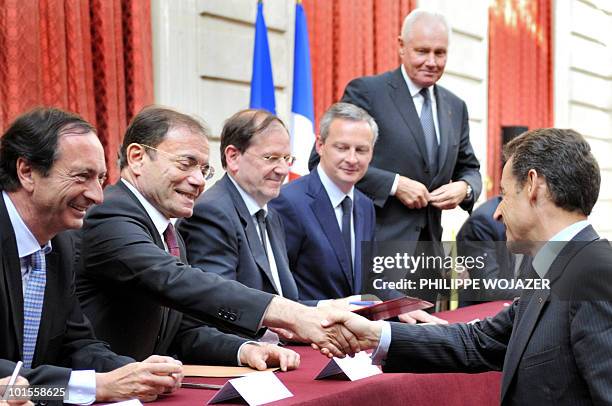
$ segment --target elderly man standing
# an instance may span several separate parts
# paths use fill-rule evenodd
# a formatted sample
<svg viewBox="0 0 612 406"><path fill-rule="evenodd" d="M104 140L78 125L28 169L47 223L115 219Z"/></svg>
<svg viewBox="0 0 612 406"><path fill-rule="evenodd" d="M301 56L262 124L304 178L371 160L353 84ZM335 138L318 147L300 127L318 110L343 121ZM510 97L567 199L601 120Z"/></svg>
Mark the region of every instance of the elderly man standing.
<svg viewBox="0 0 612 406"><path fill-rule="evenodd" d="M154 400L158 394L173 390L180 384L182 369L179 362L167 357L153 356L139 363L111 352L106 344L95 339L89 321L84 317L74 292L73 241L62 231L81 227L86 210L92 205L102 201L102 185L106 172L103 148L92 126L76 115L55 109L36 109L16 119L0 140L0 237L0 343L0 376L11 375L17 361L22 360L24 364L21 374L32 385L51 385L64 388L67 393L66 403L89 404L95 401L112 401L137 397L143 400Z"/></svg>
<svg viewBox="0 0 612 406"><path fill-rule="evenodd" d="M598 198L601 179L598 165L586 140L573 130L541 129L528 132L511 141L505 148L507 160L501 178L502 200L494 215L505 224L508 248L513 252L531 255L534 283L530 289L523 289L521 297L494 317L471 324L455 324L448 326L408 326L395 323L376 324L347 314L344 322L361 338L363 347L378 347L373 359L383 363L385 372L480 372L490 370L503 370L500 401L501 405L575 405L612 404L612 312L612 249L609 241L601 240L587 219Z"/></svg>
<svg viewBox="0 0 612 406"><path fill-rule="evenodd" d="M79 295L84 308L92 317L96 331L114 347L140 360L156 350L196 353L191 347L201 335L176 339L183 332L181 318L183 314L200 321L239 334L255 336L262 326L277 327L288 330L294 339L318 343L338 355L345 350L352 352L358 348L353 336L344 328L321 329L320 322L327 314L274 295L249 288L237 282L224 279L215 274L187 265L183 241L173 228L175 219L190 217L197 197L202 193L206 181L213 173L208 161L208 130L198 121L187 115L162 107L152 106L141 111L132 121L126 132L121 150L121 178L115 185L105 188L105 201L88 212L82 232L82 269L78 276ZM208 356L222 356L219 352Z"/></svg>
<svg viewBox="0 0 612 406"><path fill-rule="evenodd" d="M443 210L455 209L458 205L469 212L481 191L481 180L478 161L475 156L469 138L468 114L465 102L437 83L444 73L449 43L449 26L443 15L416 9L405 18L398 42L401 65L398 69L375 76L354 79L346 87L342 101L362 107L374 118L379 127L379 137L369 169L357 187L372 199L376 207L377 241L440 241L442 237L441 216Z"/></svg>
<svg viewBox="0 0 612 406"><path fill-rule="evenodd" d="M282 296L292 300L298 300L298 291L288 263L283 226L277 212L268 206L269 201L278 196L282 184L294 159L290 154L290 138L286 128L280 119L265 110L244 110L235 114L225 122L221 135L221 163L227 172L222 179L202 195L196 204L192 216L179 222L177 229L185 239L188 259L191 265L226 278L238 281L249 287Z"/></svg>

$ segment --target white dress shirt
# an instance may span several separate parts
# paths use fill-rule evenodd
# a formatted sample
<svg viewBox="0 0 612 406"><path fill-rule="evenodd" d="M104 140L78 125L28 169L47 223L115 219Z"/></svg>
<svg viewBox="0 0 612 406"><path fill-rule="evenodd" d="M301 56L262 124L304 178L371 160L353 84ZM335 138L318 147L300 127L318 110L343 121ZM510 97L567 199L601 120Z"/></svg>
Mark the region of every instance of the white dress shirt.
<svg viewBox="0 0 612 406"><path fill-rule="evenodd" d="M25 294L31 268L27 261L27 257L38 250L42 249L46 256L52 249L50 240L41 246L23 221L12 201L6 192L2 191L3 197L15 236L20 262L22 281L22 290L25 296ZM72 370L70 376L67 390L69 398L64 398L64 403L87 405L92 404L95 400L96 387L95 370Z"/></svg>

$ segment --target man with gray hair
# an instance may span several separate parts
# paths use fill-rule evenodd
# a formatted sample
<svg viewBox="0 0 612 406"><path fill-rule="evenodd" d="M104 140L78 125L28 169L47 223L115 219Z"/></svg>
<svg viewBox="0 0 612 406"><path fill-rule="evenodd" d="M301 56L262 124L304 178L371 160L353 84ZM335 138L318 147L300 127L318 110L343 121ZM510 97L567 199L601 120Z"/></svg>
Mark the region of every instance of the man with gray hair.
<svg viewBox="0 0 612 406"><path fill-rule="evenodd" d="M398 41L401 66L397 69L379 75L354 79L346 87L342 101L362 107L375 119L380 129L380 136L368 171L357 187L372 199L376 208L377 227L376 236L379 241L399 240L406 241L440 241L442 237L441 212L459 206L470 212L481 190L481 181L478 163L469 140L468 114L465 102L446 89L436 84L444 72L449 41L449 25L442 15L417 8L406 17ZM313 155L311 165L317 159Z"/></svg>
<svg viewBox="0 0 612 406"><path fill-rule="evenodd" d="M321 158L319 164L310 174L292 182L282 188L280 196L269 203L283 218L290 266L297 284L301 301L307 301L311 304L331 304L347 307L362 291L361 242L374 240L375 213L372 201L354 187L367 171L378 134L378 126L372 117L362 108L346 103L336 103L327 110L320 123L320 133L315 146ZM402 315L402 320L414 322L415 318L434 322L434 318L422 312ZM380 293L386 299L400 297L400 293L396 291L385 291ZM340 299L330 302L324 302L330 299Z"/></svg>

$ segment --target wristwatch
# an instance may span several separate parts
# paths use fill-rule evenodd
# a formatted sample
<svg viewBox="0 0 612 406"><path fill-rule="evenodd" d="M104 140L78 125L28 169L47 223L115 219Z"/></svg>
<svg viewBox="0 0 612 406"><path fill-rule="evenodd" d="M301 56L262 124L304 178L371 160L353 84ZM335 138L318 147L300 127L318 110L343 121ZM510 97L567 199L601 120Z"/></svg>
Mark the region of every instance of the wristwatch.
<svg viewBox="0 0 612 406"><path fill-rule="evenodd" d="M465 200L470 200L472 198L473 194L473 190L470 184L466 182L467 186L466 191L466 195Z"/></svg>

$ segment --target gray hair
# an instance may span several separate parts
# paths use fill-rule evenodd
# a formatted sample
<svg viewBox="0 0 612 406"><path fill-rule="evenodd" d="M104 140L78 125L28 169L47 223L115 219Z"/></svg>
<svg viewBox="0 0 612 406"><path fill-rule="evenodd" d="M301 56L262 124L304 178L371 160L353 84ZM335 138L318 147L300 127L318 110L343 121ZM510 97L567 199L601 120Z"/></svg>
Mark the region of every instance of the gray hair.
<svg viewBox="0 0 612 406"><path fill-rule="evenodd" d="M436 20L444 25L450 44L450 32L451 34L450 26L445 16L440 13L423 9L421 8L417 8L412 11L406 16L402 25L401 35L402 39L407 40L409 35L410 34L415 23L420 19L424 18L432 20Z"/></svg>
<svg viewBox="0 0 612 406"><path fill-rule="evenodd" d="M332 105L324 114L320 122L320 138L321 142L325 142L329 134L330 126L334 119L342 119L350 121L365 121L369 125L373 135L373 140L372 145L374 145L378 137L378 126L373 118L363 109L355 105L348 103L340 102Z"/></svg>

